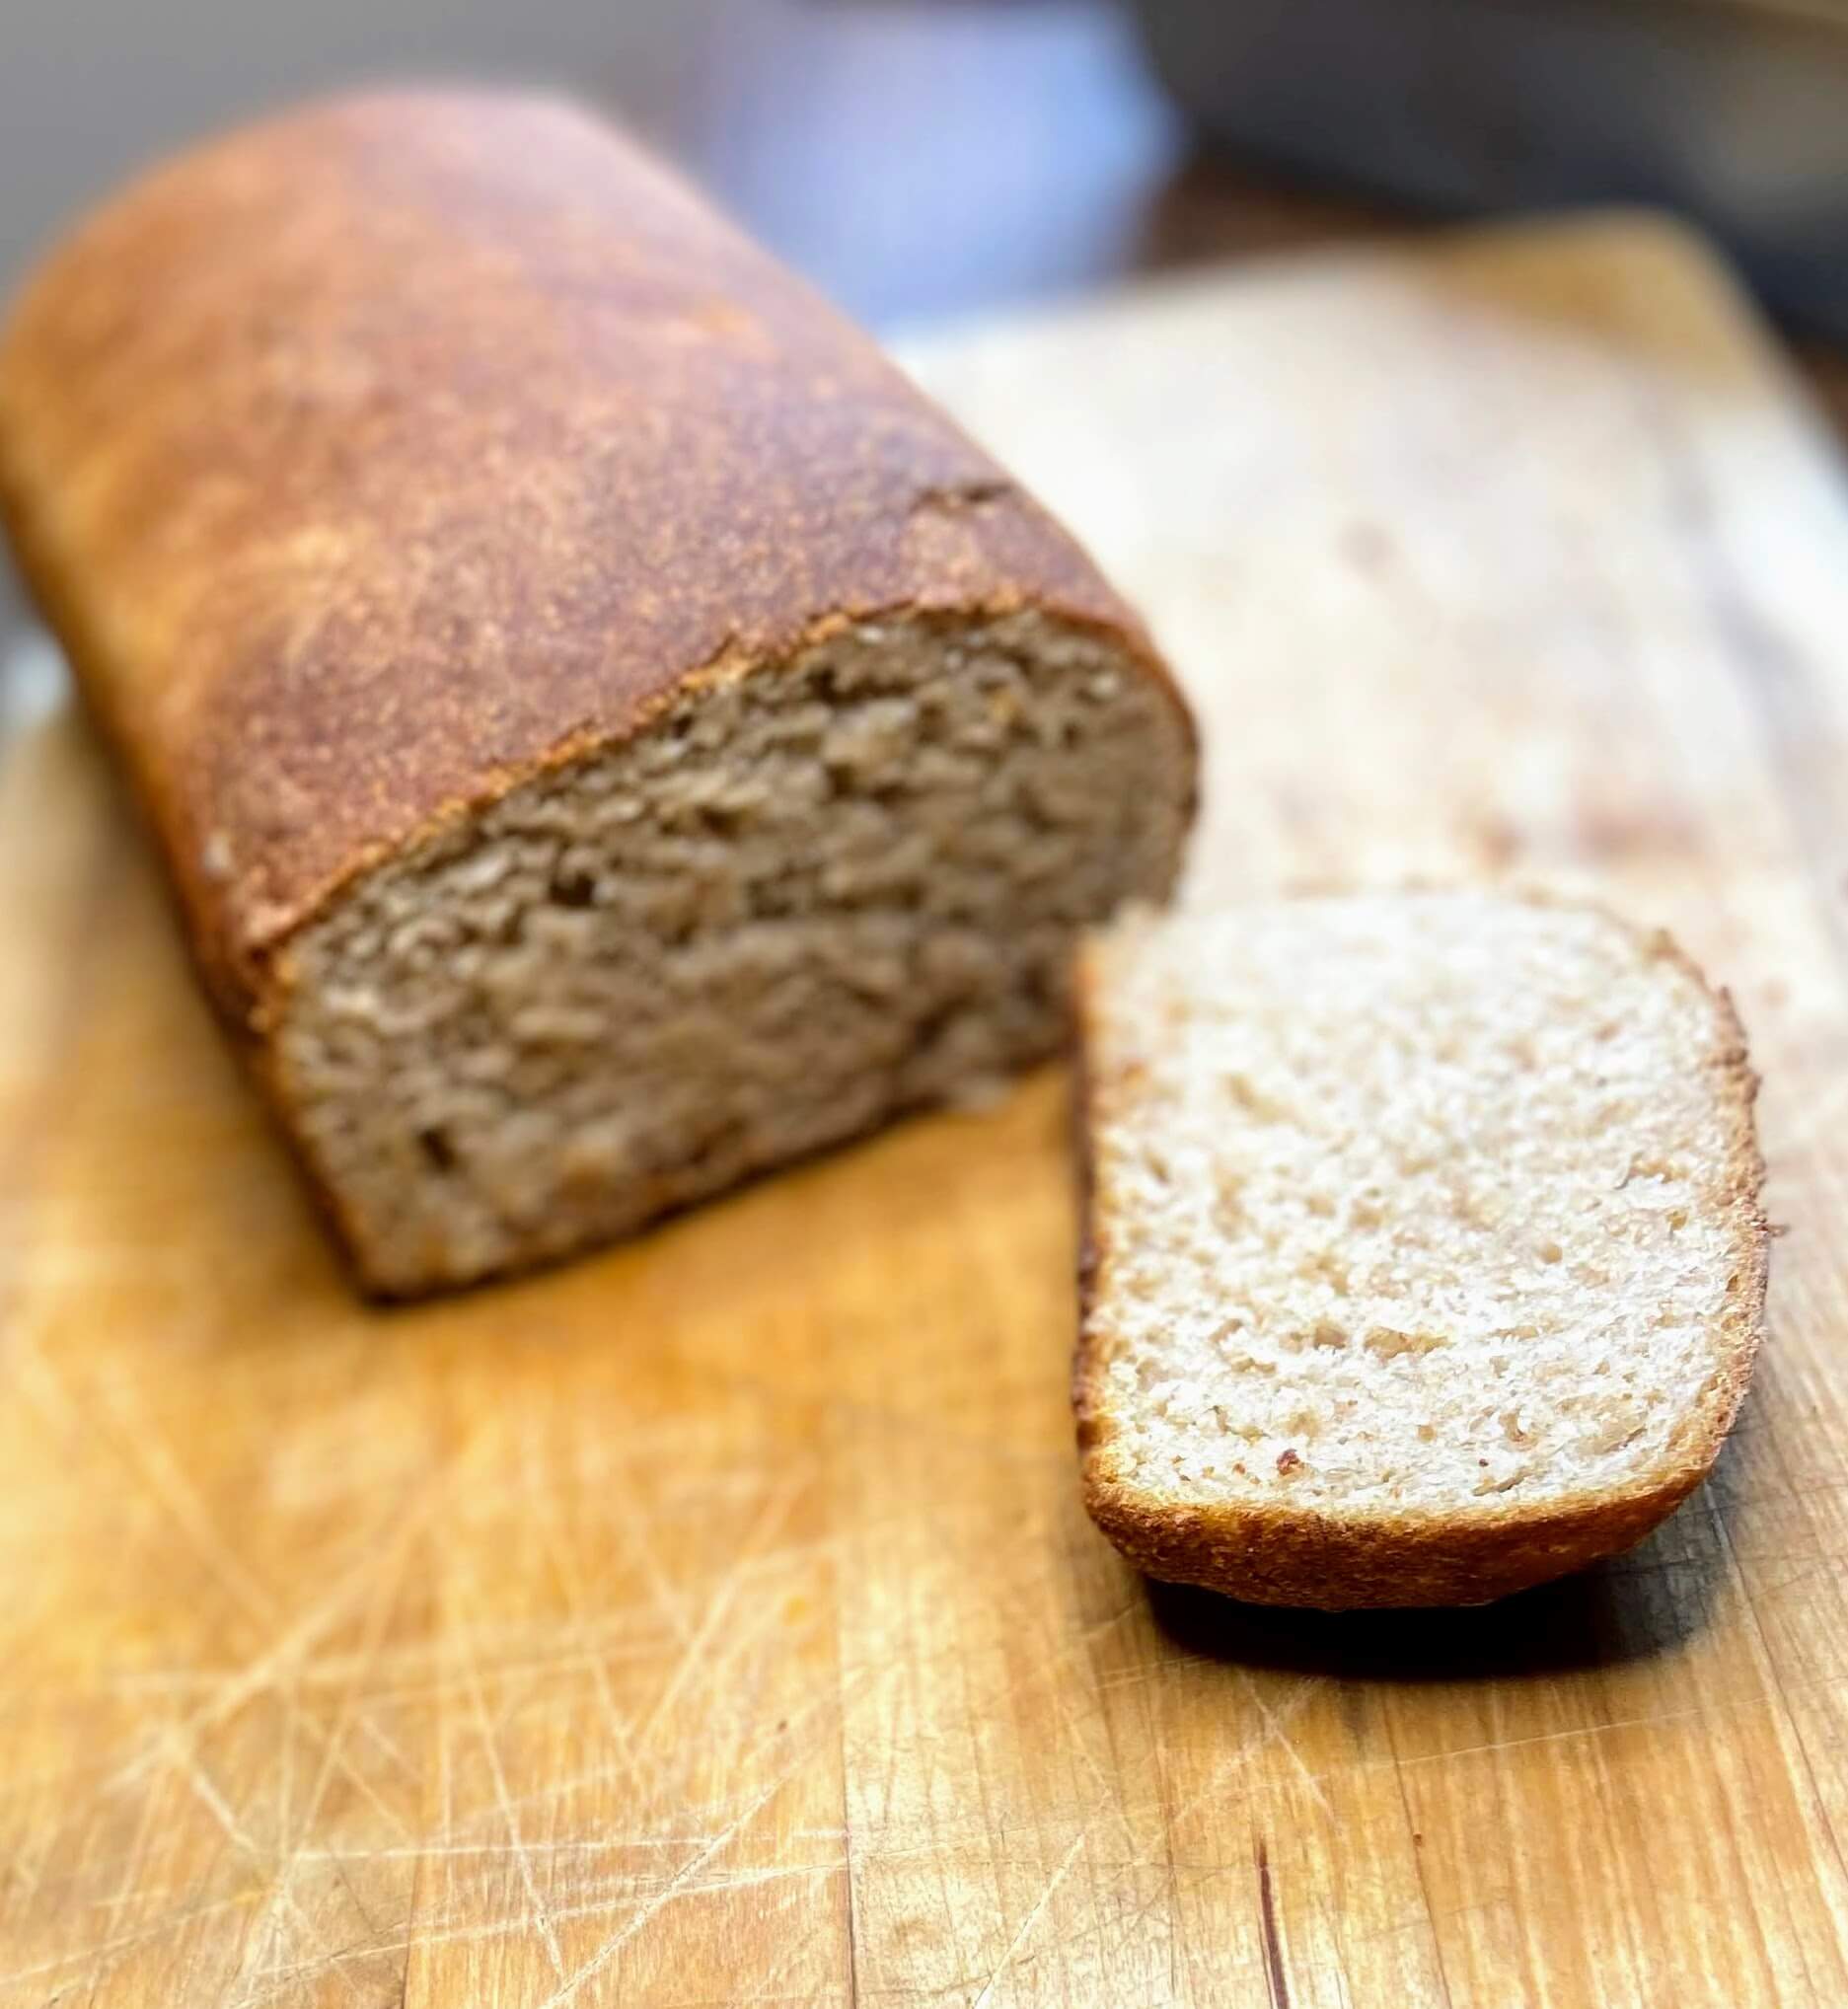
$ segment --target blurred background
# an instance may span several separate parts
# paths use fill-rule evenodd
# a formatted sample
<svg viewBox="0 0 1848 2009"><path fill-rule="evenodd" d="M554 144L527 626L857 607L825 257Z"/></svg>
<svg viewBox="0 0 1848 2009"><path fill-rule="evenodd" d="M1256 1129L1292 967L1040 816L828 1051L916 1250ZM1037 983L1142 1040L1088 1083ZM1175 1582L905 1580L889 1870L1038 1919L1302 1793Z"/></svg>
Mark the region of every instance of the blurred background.
<svg viewBox="0 0 1848 2009"><path fill-rule="evenodd" d="M1650 201L1678 209L1719 234L1788 329L1811 384L1843 429L1848 423L1848 0L320 0L308 7L254 0L14 0L0 11L0 288L10 289L36 247L142 161L196 134L291 98L372 75L481 76L559 83L606 106L677 159L769 246L880 332L1099 285L1143 270L1418 228L1431 218L1592 201Z"/></svg>

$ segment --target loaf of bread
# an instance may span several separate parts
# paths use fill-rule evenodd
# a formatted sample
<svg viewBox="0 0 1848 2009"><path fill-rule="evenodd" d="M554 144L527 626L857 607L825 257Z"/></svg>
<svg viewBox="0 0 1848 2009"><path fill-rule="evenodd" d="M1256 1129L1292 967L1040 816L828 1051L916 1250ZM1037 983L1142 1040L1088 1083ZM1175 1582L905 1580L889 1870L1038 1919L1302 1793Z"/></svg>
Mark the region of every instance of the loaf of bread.
<svg viewBox="0 0 1848 2009"><path fill-rule="evenodd" d="M1074 930L1171 884L1193 805L1192 726L1145 632L1067 535L857 333L647 156L568 105L520 95L405 91L323 104L232 135L151 174L75 233L33 276L0 341L0 504L26 575L148 814L200 966L368 1285L391 1295L461 1283L577 1250L911 1108L960 1096L1046 1055L1062 1038Z"/></svg>
<svg viewBox="0 0 1848 2009"><path fill-rule="evenodd" d="M1131 919L1086 946L1079 971L1080 1133L1088 1170L1075 1397L1086 1502L1106 1533L1147 1573L1262 1602L1330 1607L1484 1602L1631 1545L1671 1511L1711 1468L1743 1394L1760 1338L1768 1252L1749 1073L1735 1012L1663 934L1643 935L1598 911L1463 890L1280 901L1201 918Z"/></svg>

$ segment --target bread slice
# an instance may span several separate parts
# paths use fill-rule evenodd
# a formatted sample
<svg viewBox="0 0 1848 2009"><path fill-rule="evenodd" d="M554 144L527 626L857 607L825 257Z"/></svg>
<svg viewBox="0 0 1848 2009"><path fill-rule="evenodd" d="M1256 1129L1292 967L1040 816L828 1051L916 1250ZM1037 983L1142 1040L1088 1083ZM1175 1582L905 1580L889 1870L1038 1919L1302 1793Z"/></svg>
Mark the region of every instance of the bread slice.
<svg viewBox="0 0 1848 2009"><path fill-rule="evenodd" d="M1078 1129L1086 1185L1075 1399L1086 1505L1109 1537L1146 1573L1263 1602L1333 1608L1484 1602L1632 1545L1676 1506L1711 1468L1743 1395L1761 1333L1768 1254L1750 1073L1736 1012L1664 933L1643 934L1598 909L1459 890L1314 897L1200 916L1137 917L1090 940L1080 954Z"/></svg>
<svg viewBox="0 0 1848 2009"><path fill-rule="evenodd" d="M47 255L0 333L0 510L28 579L148 814L199 965L367 1286L403 1296L565 1256L912 1108L974 1092L1062 1043L1073 933L1128 899L1165 896L1194 807L1195 744L1185 706L1143 628L1070 537L872 344L647 154L573 106L523 93L412 90L344 97L278 115L154 169Z"/></svg>

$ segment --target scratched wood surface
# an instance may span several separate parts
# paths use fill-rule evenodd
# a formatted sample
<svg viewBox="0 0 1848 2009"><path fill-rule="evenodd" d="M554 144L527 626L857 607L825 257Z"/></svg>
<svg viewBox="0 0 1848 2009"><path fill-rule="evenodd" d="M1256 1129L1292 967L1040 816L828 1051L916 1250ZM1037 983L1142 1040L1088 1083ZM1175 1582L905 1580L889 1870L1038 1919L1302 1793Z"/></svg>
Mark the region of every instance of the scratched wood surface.
<svg viewBox="0 0 1848 2009"><path fill-rule="evenodd" d="M1479 1613L1310 1619L1146 1589L1092 1532L1076 1505L1065 1394L1072 1253L1059 1079L1044 1076L989 1114L924 1122L547 1280L392 1315L353 1302L186 979L148 867L87 735L60 707L14 741L0 792L0 2003L108 2005L797 2004L1630 2005L1848 2003L1848 1605L1844 1602L1848 1138L1848 510L1837 469L1726 284L1684 239L1620 220L1207 280L935 344L919 369L1072 518L1151 613L1208 719L1211 787L1196 895L1317 875L1461 869L1593 886L1675 928L1737 991L1760 1060L1779 1244L1769 1354L1716 1480L1644 1549L1581 1580Z"/></svg>

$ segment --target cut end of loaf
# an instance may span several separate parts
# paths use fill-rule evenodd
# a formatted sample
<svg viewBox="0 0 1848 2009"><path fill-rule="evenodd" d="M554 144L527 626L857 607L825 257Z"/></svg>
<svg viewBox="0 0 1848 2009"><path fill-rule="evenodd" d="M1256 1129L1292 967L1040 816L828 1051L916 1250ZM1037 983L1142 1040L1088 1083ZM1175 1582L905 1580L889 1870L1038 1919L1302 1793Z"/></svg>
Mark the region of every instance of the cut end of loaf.
<svg viewBox="0 0 1848 2009"><path fill-rule="evenodd" d="M1486 1601L1630 1545L1675 1506L1710 1468L1743 1391L1762 1323L1766 1244L1748 1071L1737 1018L1663 935L1645 936L1598 910L1457 891L1328 897L1125 924L1088 945L1080 966L1081 1136L1088 1162L1085 1283L1076 1393L1088 1504L1105 1530L1149 1573L1263 1601L1328 1606Z"/></svg>
<svg viewBox="0 0 1848 2009"><path fill-rule="evenodd" d="M273 1083L370 1287L392 1296L462 1284L583 1249L909 1110L972 1096L1056 1049L1066 1024L1072 936L1129 898L1160 899L1172 882L1192 805L1192 743L1173 695L1116 641L1035 611L989 619L900 618L847 629L786 663L691 688L633 738L530 781L363 879L289 946Z"/></svg>

